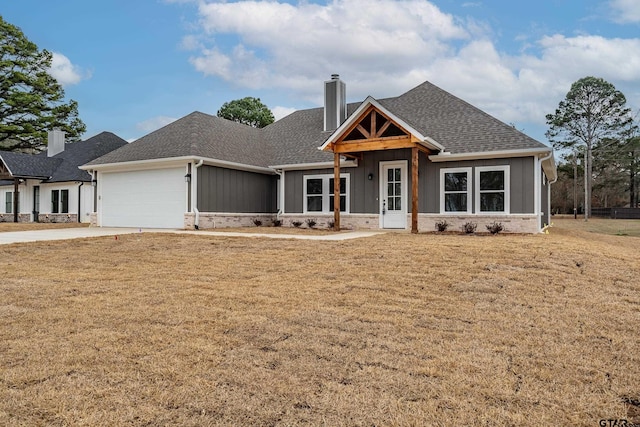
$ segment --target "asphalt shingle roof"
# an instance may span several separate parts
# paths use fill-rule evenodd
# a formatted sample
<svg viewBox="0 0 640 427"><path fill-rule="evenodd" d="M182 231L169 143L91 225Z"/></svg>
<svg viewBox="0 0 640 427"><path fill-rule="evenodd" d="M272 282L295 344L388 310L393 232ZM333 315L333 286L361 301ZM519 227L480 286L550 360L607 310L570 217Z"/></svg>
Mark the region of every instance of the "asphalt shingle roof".
<svg viewBox="0 0 640 427"><path fill-rule="evenodd" d="M144 160L189 156L195 156L261 167L332 161L332 153L317 150L332 133L323 131L323 107L297 111L262 129L258 129L199 112L192 113L121 148L90 162L86 166ZM451 154L526 149L543 149L548 147L464 101L430 83L426 82L397 97L378 100L381 105L421 133L434 139ZM348 115L352 114L361 103L348 104Z"/></svg>
<svg viewBox="0 0 640 427"><path fill-rule="evenodd" d="M263 166L265 160L271 157L268 145L262 143L260 136L260 130L255 128L199 112L194 112L127 145L86 164L91 165L188 156L198 156L256 166Z"/></svg>
<svg viewBox="0 0 640 427"><path fill-rule="evenodd" d="M50 159L61 160L60 165L55 169L48 182L77 181L90 181L91 177L89 173L78 168L80 166L94 159L102 156L114 150L127 145L127 141L110 132L103 132L95 136L84 141L65 144L65 149ZM47 152L39 153L38 157L46 158Z"/></svg>
<svg viewBox="0 0 640 427"><path fill-rule="evenodd" d="M501 151L506 150L548 148L546 145L524 134L513 127L502 122L468 103L428 82L426 82L398 97L379 100L380 104L401 118L424 135L432 138L445 147L446 151L456 154L461 153Z"/></svg>
<svg viewBox="0 0 640 427"><path fill-rule="evenodd" d="M6 166L14 177L26 178L30 177L42 179L48 179L53 173L56 167L61 163L61 159L42 157L38 155L0 151L0 159Z"/></svg>
<svg viewBox="0 0 640 427"><path fill-rule="evenodd" d="M0 158L11 172L14 177L27 178L37 178L49 182L78 181L90 181L91 177L87 172L79 169L78 167L117 148L127 145L126 141L110 132L103 132L84 141L64 144L64 151L49 158L46 151L35 155L0 151Z"/></svg>

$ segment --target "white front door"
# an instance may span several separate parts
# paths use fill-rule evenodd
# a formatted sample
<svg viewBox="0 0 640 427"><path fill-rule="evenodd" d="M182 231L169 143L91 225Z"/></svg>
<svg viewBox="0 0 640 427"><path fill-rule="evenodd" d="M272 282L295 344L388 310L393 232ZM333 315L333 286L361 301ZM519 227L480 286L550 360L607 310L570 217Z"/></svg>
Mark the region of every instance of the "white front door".
<svg viewBox="0 0 640 427"><path fill-rule="evenodd" d="M381 228L405 229L407 224L407 161L396 161L392 162L380 162L380 177L381 175L380 196Z"/></svg>

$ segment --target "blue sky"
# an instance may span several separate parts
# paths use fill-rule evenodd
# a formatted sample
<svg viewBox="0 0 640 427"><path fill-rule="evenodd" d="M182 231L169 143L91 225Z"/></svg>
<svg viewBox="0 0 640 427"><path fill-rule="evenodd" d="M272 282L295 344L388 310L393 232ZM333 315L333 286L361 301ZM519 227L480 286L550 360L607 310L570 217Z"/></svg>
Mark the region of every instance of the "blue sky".
<svg viewBox="0 0 640 427"><path fill-rule="evenodd" d="M554 111L574 81L588 75L606 78L626 95L629 107L640 110L640 0L484 0L470 1L436 0L228 1L196 0L56 0L5 0L0 7L2 18L19 27L38 47L54 52L54 74L65 87L67 98L76 100L89 137L105 130L131 141L193 111L215 114L223 102L247 96L259 97L280 117L296 109L320 106L324 81L337 72L347 84L348 101L396 96L428 80L545 143L545 115Z"/></svg>

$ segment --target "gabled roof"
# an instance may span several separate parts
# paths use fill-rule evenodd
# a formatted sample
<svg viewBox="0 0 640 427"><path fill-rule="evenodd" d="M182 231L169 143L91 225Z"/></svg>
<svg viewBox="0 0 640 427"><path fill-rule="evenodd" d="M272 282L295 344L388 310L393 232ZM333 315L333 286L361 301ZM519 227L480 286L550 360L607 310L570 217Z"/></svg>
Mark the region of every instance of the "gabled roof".
<svg viewBox="0 0 640 427"><path fill-rule="evenodd" d="M104 155L128 144L125 140L110 132L103 132L95 136L84 141L65 144L65 149L50 159L61 160L59 166L55 169L48 182L79 181L90 181L91 177L87 172L79 169L78 167L94 159ZM37 156L46 158L47 152L42 152Z"/></svg>
<svg viewBox="0 0 640 427"><path fill-rule="evenodd" d="M255 166L263 166L267 164L266 160L271 157L269 146L261 142L261 131L255 128L199 112L194 112L123 147L97 159L87 163L86 167L96 165L190 156L195 157L202 157Z"/></svg>
<svg viewBox="0 0 640 427"><path fill-rule="evenodd" d="M443 152L444 148L436 141L427 135L423 135L420 130L417 129L412 125L406 122L391 111L383 106L380 102L369 96L359 105L355 112L348 117L329 137L318 149L325 150L328 145L335 142L353 125L359 120L361 115L370 107L371 107L387 116L390 120L409 132L422 144L431 149Z"/></svg>
<svg viewBox="0 0 640 427"><path fill-rule="evenodd" d="M0 160L6 167L13 178L25 178L40 179L45 182L90 181L91 177L86 171L78 169L79 166L120 147L127 145L126 141L110 132L103 132L84 141L64 144L64 151L49 158L46 151L35 155L29 154L0 151Z"/></svg>
<svg viewBox="0 0 640 427"><path fill-rule="evenodd" d="M8 172L15 178L30 178L47 179L51 177L56 167L58 167L62 161L61 159L42 157L38 155L0 151L0 160L5 166Z"/></svg>
<svg viewBox="0 0 640 427"><path fill-rule="evenodd" d="M323 131L323 108L312 108L295 112L262 129L258 129L199 112L195 112L83 166L87 170L91 166L186 157L212 159L224 162L263 168L278 166L333 162L333 153L318 150L335 132ZM431 148L452 154L499 152L518 150L529 153L534 151L551 152L551 148L529 137L477 108L428 82L426 82L399 96L378 100L367 98L364 103L347 104L348 118L365 103L376 106L414 132L416 137L423 138Z"/></svg>
<svg viewBox="0 0 640 427"><path fill-rule="evenodd" d="M541 148L551 150L548 146L524 134L513 127L504 123L483 111L428 82L426 82L397 97L380 100L380 104L408 123L424 135L432 138L444 147L446 151L453 154Z"/></svg>

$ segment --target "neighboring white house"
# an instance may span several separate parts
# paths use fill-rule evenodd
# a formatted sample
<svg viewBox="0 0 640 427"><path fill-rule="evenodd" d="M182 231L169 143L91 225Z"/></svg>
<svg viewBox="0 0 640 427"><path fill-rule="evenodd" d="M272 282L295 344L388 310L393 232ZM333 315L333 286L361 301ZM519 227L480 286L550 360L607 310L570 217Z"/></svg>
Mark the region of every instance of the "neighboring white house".
<svg viewBox="0 0 640 427"><path fill-rule="evenodd" d="M92 185L92 176L85 171L79 169L79 166L127 144L126 141L109 132L104 132L84 141L65 144L63 131L52 131L49 135L47 151L35 155L29 154L0 151L0 221L7 222L89 222L91 213L95 210L94 201L95 189Z"/></svg>

